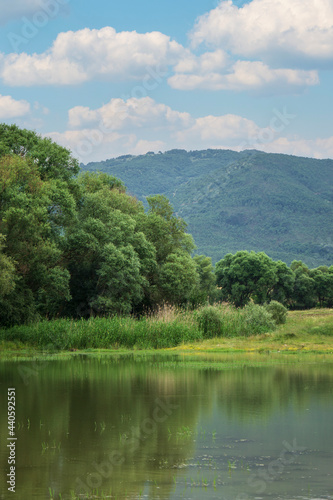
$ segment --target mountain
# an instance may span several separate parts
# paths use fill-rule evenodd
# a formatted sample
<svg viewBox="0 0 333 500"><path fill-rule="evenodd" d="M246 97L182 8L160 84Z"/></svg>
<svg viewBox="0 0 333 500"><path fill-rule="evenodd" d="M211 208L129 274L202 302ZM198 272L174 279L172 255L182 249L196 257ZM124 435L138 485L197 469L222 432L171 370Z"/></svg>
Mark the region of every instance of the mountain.
<svg viewBox="0 0 333 500"><path fill-rule="evenodd" d="M96 163L81 165L82 170L106 172L121 179L131 193L144 202L146 196L164 193L170 200L176 213L188 223L188 230L194 237L198 252L211 256L214 262L220 260L226 253L241 250L265 251L273 259L280 259L289 264L295 259L304 261L310 267L333 263L333 160L320 160L280 154L272 154L251 150L240 152L225 150L210 150L198 151L173 150L158 154L150 153L139 156L128 155Z"/></svg>

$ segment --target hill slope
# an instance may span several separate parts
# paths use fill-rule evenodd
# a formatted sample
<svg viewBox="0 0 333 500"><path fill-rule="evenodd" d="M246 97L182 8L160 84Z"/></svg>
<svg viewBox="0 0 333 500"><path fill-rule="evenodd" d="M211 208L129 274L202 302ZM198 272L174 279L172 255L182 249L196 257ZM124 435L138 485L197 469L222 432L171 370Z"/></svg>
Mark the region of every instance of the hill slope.
<svg viewBox="0 0 333 500"><path fill-rule="evenodd" d="M81 166L86 171L103 171L120 178L126 185L130 193L144 201L146 195L165 194L173 205L176 213L188 223L188 230L194 237L199 253L204 253L217 261L227 253L242 250L264 251L274 259L280 259L288 263L295 259L301 259L311 267L323 264L333 264L333 160L321 160L277 154L269 154L257 151L244 151L240 153L228 150L214 150L196 151L172 150L164 153L135 156L126 156Z"/></svg>

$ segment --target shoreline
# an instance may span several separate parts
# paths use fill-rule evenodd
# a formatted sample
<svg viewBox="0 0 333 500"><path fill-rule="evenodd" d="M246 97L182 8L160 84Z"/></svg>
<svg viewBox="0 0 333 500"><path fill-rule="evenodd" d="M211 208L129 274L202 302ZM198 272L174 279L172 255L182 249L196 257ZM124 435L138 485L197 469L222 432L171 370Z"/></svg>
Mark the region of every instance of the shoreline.
<svg viewBox="0 0 333 500"><path fill-rule="evenodd" d="M176 354L193 355L216 354L232 356L243 356L245 361L249 355L268 355L276 357L300 357L305 360L310 355L332 357L333 362L333 309L313 309L304 311L289 311L286 323L280 326L272 332L246 337L216 337L208 339L182 343L176 346L157 349L150 348L146 349L132 348L127 348L120 345L115 347L101 348L88 347L83 349L47 349L18 341L0 340L0 361L11 359L21 359L53 357L58 359L80 354L141 355Z"/></svg>

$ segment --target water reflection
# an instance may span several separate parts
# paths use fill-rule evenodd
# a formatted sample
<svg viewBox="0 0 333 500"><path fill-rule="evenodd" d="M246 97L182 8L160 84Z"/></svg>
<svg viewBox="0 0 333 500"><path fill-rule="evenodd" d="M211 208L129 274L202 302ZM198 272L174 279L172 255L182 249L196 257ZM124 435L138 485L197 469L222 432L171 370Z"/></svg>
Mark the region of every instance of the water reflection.
<svg viewBox="0 0 333 500"><path fill-rule="evenodd" d="M329 498L332 481L331 473L333 441L332 436L333 406L332 395L333 365L290 365L261 368L246 367L220 370L210 369L202 357L203 368L194 367L179 357L137 356L79 356L67 361L56 360L34 365L35 374L23 383L22 368L31 368L31 362L0 362L1 408L6 408L7 386L16 387L17 411L17 497L26 499L71 498L71 491L81 498L133 498L166 499L195 498L244 500L257 498ZM7 436L6 412L2 411L0 423L1 443ZM7 469L7 452L3 445L0 451L1 469ZM9 498L4 489L1 498Z"/></svg>

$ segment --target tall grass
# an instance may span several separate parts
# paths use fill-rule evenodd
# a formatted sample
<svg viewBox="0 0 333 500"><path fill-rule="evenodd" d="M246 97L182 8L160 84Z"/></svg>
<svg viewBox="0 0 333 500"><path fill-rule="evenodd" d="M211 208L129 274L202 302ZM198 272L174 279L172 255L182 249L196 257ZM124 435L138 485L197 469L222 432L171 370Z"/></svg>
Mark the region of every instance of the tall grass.
<svg viewBox="0 0 333 500"><path fill-rule="evenodd" d="M15 326L11 328L0 330L0 340L17 341L41 348L66 350L92 348L110 348L121 347L143 349L151 349L171 347L184 343L221 336L229 337L238 336L247 336L272 330L276 326L271 316L264 307L252 305L240 310L231 307L221 306L209 306L203 307L196 311L184 311L171 306L165 305L153 314L147 315L139 319L128 317L93 318L86 320L61 319L49 321L42 321L28 325Z"/></svg>
<svg viewBox="0 0 333 500"><path fill-rule="evenodd" d="M212 338L213 336L224 337L228 337L249 336L268 332L276 329L276 324L271 315L265 307L254 304L250 304L242 309L238 309L228 306L207 306L198 310L196 314L199 327L203 334L204 338Z"/></svg>

